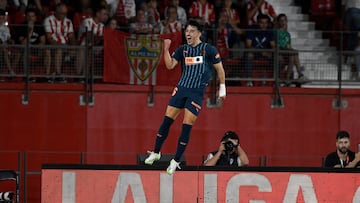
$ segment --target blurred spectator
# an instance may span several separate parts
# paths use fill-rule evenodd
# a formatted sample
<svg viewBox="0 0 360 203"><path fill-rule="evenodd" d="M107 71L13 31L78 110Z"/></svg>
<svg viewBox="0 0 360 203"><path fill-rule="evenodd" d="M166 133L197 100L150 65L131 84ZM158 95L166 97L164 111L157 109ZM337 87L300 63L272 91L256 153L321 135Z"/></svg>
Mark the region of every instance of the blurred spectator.
<svg viewBox="0 0 360 203"><path fill-rule="evenodd" d="M77 34L79 31L81 23L84 19L92 17L93 11L91 3L91 0L78 0L80 1L76 1L75 10L75 12L72 19L75 34ZM98 6L97 8L99 8Z"/></svg>
<svg viewBox="0 0 360 203"><path fill-rule="evenodd" d="M112 29L118 29L118 23L116 18L109 18L106 24L106 27Z"/></svg>
<svg viewBox="0 0 360 203"><path fill-rule="evenodd" d="M151 24L153 27L153 33L159 33L160 31L160 14L157 8L158 4L157 0L147 0L147 8L146 12L147 22Z"/></svg>
<svg viewBox="0 0 360 203"><path fill-rule="evenodd" d="M269 25L270 18L266 15L261 14L257 16L257 29L248 31L246 34L246 39L245 44L246 48L251 49L274 49L276 45L273 31L268 29ZM252 73L252 65L254 59L261 60L266 60L270 61L273 56L272 52L268 51L257 51L255 52L249 51L245 54L247 55L246 70L246 76L251 79ZM245 86L253 86L252 80L248 80Z"/></svg>
<svg viewBox="0 0 360 203"><path fill-rule="evenodd" d="M228 10L223 9L219 14L218 22L215 25L217 33L217 41L216 45L222 59L226 59L230 58L230 52L229 50L230 46L229 42L233 32L234 32L239 35L242 34L242 30L236 26L234 28L229 22L229 17L227 11Z"/></svg>
<svg viewBox="0 0 360 203"><path fill-rule="evenodd" d="M88 40L88 46L95 45L93 46L98 46L103 45L103 35L104 23L107 21L108 17L108 12L107 8L103 7L99 7L101 8L95 8L94 12L93 17L83 20L80 27L78 38L81 46L85 46L86 44L86 40ZM76 72L77 75L81 75L82 71L83 71L84 67L83 68L85 58L84 57L85 52L83 48L81 48L78 53L77 61ZM80 78L79 82L83 81Z"/></svg>
<svg viewBox="0 0 360 203"><path fill-rule="evenodd" d="M34 0L35 5L39 12L41 17L44 18L48 15L51 15L54 10L56 5L63 2L62 0Z"/></svg>
<svg viewBox="0 0 360 203"><path fill-rule="evenodd" d="M235 9L237 12L239 16L240 20L240 27L244 28L246 27L248 23L247 20L247 4L248 0L234 0L232 4Z"/></svg>
<svg viewBox="0 0 360 203"><path fill-rule="evenodd" d="M191 7L189 10L189 19L190 17L192 18L201 17L199 18L203 21L201 23L205 25L207 27L211 27L211 26L215 21L215 13L214 6L206 0L196 0L198 1L194 1L191 5Z"/></svg>
<svg viewBox="0 0 360 203"><path fill-rule="evenodd" d="M223 10L225 10L228 20L228 22L233 28L235 32L231 32L231 35L229 39L229 47L232 48L243 48L244 46L243 40L244 41L243 36L244 38L242 31L237 28L240 28L241 27L240 23L241 19L240 18L237 9L236 11L236 6L233 2L232 0L225 0L224 2L224 6ZM240 52L235 52L233 53L237 53L238 56L236 57L241 57L241 56ZM246 19L246 18L247 17L243 18Z"/></svg>
<svg viewBox="0 0 360 203"><path fill-rule="evenodd" d="M56 4L55 10L55 14L51 15L44 20L44 26L46 34L47 43L51 45L55 45L60 46L58 45L75 44L76 42L72 21L66 17L67 13L67 7L64 3ZM54 51L54 56L52 61L53 61L57 77L60 82L67 82L63 77L58 78L62 74L62 70L61 70L63 54L63 49L57 47ZM51 74L49 65L46 69L46 74ZM48 82L54 82L54 77Z"/></svg>
<svg viewBox="0 0 360 203"><path fill-rule="evenodd" d="M179 5L179 0L170 0L170 5L174 5L177 9L177 20L180 21L183 26L185 26L187 22L187 15L185 9ZM167 17L167 11L168 7L166 7L165 10L164 15L165 13L165 20Z"/></svg>
<svg viewBox="0 0 360 203"><path fill-rule="evenodd" d="M240 23L240 20L238 12L234 8L232 0L225 0L223 9L225 12L229 20L228 19L228 23L230 23L232 27L238 27Z"/></svg>
<svg viewBox="0 0 360 203"><path fill-rule="evenodd" d="M11 78L15 76L15 72L13 70L11 66L10 59L7 47L6 46L7 44L11 44L14 42L12 41L10 31L7 25L5 25L6 20L5 11L6 10L0 9L0 55L3 59L8 70Z"/></svg>
<svg viewBox="0 0 360 203"><path fill-rule="evenodd" d="M358 41L357 46L355 50L356 51L355 55L355 59L356 69L355 78L356 80L360 80L360 32L358 32Z"/></svg>
<svg viewBox="0 0 360 203"><path fill-rule="evenodd" d="M327 156L325 160L324 167L339 168L352 168L359 167L360 165L360 152L356 153L350 150L350 136L348 132L346 131L339 131L336 136L336 151L329 154Z"/></svg>
<svg viewBox="0 0 360 203"><path fill-rule="evenodd" d="M270 25L272 25L276 19L276 13L272 5L265 0L249 0L247 4L247 12L248 26L251 26L256 24L257 22L257 16L261 15L265 15L269 17L270 21Z"/></svg>
<svg viewBox="0 0 360 203"><path fill-rule="evenodd" d="M249 160L246 153L240 145L239 137L238 136L235 132L231 131L227 131L222 138L220 144L219 149L208 154L208 156L204 163L205 166L232 166L237 167L246 166L249 164Z"/></svg>
<svg viewBox="0 0 360 203"><path fill-rule="evenodd" d="M279 26L278 35L278 43L279 49L283 51L288 51L286 52L281 52L280 55L281 56L280 60L282 60L286 61L288 66L286 72L286 82L288 83L291 78L292 80L293 70L293 66L295 65L298 76L298 79L302 79L302 80L306 79L302 72L302 68L300 64L299 55L297 51L291 45L291 36L289 32L287 30L287 16L284 14L279 14L277 18L278 26Z"/></svg>
<svg viewBox="0 0 360 203"><path fill-rule="evenodd" d="M358 0L343 0L342 2L343 6L344 18L344 24L345 30L350 31L347 36L347 43L346 45L348 50L355 51L360 51L360 46L359 48L360 40L360 33L359 35L360 29L360 1ZM352 78L356 79L360 79L360 58L359 53L355 53L356 72L352 73Z"/></svg>
<svg viewBox="0 0 360 203"><path fill-rule="evenodd" d="M36 9L26 9L26 22L22 23L21 25L17 27L16 32L16 40L15 38L16 43L24 45L29 42L29 44L34 45L46 45L46 40L45 33L43 25L37 22ZM30 52L29 54L31 58L36 57L43 61L45 67L50 67L50 50L46 49L46 50L41 49L37 47L38 48L30 48ZM24 55L22 50L17 50L19 51L15 52L14 63L15 66L23 64L20 61Z"/></svg>
<svg viewBox="0 0 360 203"><path fill-rule="evenodd" d="M130 24L130 33L137 34L151 34L153 29L153 26L149 23L146 22L145 11L141 8L137 10L136 15L136 20L135 22Z"/></svg>
<svg viewBox="0 0 360 203"><path fill-rule="evenodd" d="M160 28L160 34L172 33L174 32L181 31L183 26L181 22L177 20L177 7L174 5L171 5L166 8L167 13L167 17L165 20L161 21Z"/></svg>
<svg viewBox="0 0 360 203"><path fill-rule="evenodd" d="M110 7L110 15L111 17L115 17L118 20L119 26L123 26L121 27L127 26L131 19L132 18L136 16L136 5L134 0L107 0L107 2Z"/></svg>

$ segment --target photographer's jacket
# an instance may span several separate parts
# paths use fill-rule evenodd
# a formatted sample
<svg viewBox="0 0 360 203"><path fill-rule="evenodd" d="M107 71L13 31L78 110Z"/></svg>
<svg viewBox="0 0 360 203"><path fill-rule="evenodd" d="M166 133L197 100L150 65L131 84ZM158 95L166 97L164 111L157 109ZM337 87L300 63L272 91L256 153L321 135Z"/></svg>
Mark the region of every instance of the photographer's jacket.
<svg viewBox="0 0 360 203"><path fill-rule="evenodd" d="M239 157L237 153L232 153L230 154L226 153L222 153L220 157L216 164L216 166L232 166L237 167L241 166L241 162ZM217 152L218 151L213 151L215 152L212 152L208 155L207 160L211 159Z"/></svg>

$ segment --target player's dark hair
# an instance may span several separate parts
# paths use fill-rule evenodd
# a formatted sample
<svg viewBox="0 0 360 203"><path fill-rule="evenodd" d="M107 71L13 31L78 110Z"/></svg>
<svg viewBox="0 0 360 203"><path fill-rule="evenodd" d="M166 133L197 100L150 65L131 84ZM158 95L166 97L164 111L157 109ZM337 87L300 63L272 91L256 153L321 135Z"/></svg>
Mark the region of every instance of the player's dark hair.
<svg viewBox="0 0 360 203"><path fill-rule="evenodd" d="M201 33L203 30L203 25L201 25L198 21L191 19L190 19L187 24L186 27L188 27L190 25L196 27Z"/></svg>

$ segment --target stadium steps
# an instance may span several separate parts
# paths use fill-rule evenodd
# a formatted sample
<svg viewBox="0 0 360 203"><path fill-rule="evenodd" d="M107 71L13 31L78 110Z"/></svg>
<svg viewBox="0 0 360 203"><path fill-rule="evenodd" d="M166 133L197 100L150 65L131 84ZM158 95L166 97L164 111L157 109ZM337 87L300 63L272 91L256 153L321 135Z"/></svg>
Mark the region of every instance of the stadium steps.
<svg viewBox="0 0 360 203"><path fill-rule="evenodd" d="M325 80L327 85L332 81L336 84L338 69L337 71L339 57L336 53L336 48L330 46L330 43L328 39L323 39L323 34L321 31L315 30L315 23L310 21L309 20L309 16L301 13L301 8L294 5L294 0L268 0L268 2L272 4L277 14L284 13L288 16L288 29L292 37L292 46L299 51L299 55L301 63L305 68L304 74L311 80ZM351 79L351 67L344 63L342 63L342 79L347 80ZM318 49L319 52L310 52Z"/></svg>

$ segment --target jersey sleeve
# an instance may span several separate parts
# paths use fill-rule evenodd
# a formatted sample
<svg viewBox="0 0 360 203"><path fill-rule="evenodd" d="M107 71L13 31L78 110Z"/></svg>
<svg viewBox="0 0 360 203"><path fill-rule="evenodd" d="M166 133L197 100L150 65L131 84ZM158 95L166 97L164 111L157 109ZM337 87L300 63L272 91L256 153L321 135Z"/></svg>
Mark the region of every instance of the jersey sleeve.
<svg viewBox="0 0 360 203"><path fill-rule="evenodd" d="M210 59L212 64L216 64L220 62L221 62L221 58L219 53L217 49L213 46L208 46L207 54L208 53L209 53Z"/></svg>

